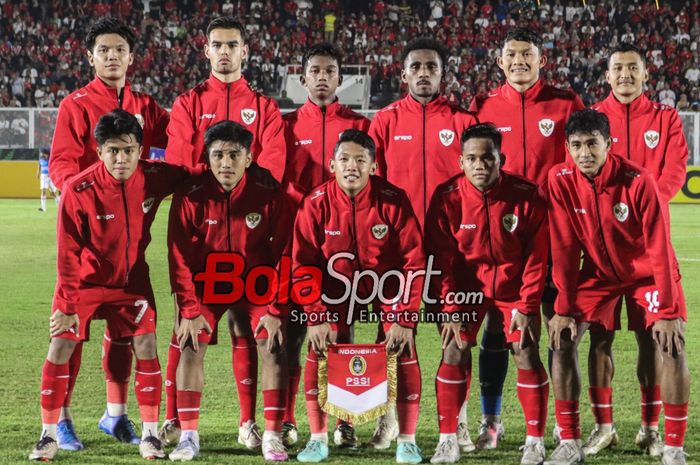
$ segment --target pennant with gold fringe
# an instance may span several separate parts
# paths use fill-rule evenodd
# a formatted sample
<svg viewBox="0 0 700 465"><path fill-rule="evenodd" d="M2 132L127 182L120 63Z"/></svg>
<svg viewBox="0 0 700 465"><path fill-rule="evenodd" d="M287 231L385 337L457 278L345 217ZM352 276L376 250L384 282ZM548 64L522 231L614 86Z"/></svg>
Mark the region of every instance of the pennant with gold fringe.
<svg viewBox="0 0 700 465"><path fill-rule="evenodd" d="M322 410L342 420L358 424L366 423L382 415L395 406L397 391L397 355L388 354L383 344L330 344L326 357L319 357L318 370L318 400Z"/></svg>

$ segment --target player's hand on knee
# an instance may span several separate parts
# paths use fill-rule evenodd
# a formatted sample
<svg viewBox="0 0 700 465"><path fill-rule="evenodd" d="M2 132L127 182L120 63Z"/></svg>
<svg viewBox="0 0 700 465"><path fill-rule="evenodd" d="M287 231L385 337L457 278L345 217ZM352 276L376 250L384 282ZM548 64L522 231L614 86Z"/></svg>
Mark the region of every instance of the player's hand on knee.
<svg viewBox="0 0 700 465"><path fill-rule="evenodd" d="M519 346L521 348L525 348L531 344L537 348L540 336L540 327L538 318L535 317L537 316L524 314L519 311L515 311L509 329L510 335L519 330L521 331Z"/></svg>
<svg viewBox="0 0 700 465"><path fill-rule="evenodd" d="M652 327L652 332L654 340L662 351L670 356L681 354L685 344L683 323L680 318L669 320L659 320L655 321Z"/></svg>
<svg viewBox="0 0 700 465"><path fill-rule="evenodd" d="M556 314L549 320L548 326L549 340L549 347L554 350L561 350L561 338L563 331L570 329L571 341L575 341L577 336L577 326L575 318Z"/></svg>
<svg viewBox="0 0 700 465"><path fill-rule="evenodd" d="M207 334L211 334L212 329L209 323L201 314L192 319L182 318L177 329L177 339L181 350L183 350L190 339L192 342L192 349L196 352L199 348L198 334L203 330L207 332Z"/></svg>
<svg viewBox="0 0 700 465"><path fill-rule="evenodd" d="M267 330L267 336L266 350L270 353L284 346L284 326L281 318L269 314L261 318L254 332L256 338L263 330Z"/></svg>
<svg viewBox="0 0 700 465"><path fill-rule="evenodd" d="M462 324L458 322L450 322L441 324L440 328L440 332L442 343L442 349L445 350L453 338L456 344L459 349L463 349L463 341L461 340L460 333L462 326Z"/></svg>
<svg viewBox="0 0 700 465"><path fill-rule="evenodd" d="M413 329L411 328L404 327L398 324L393 324L387 332L386 331L385 340L381 343L387 346L387 352L393 352L401 356L406 350L408 354L412 359L414 356L414 350Z"/></svg>
<svg viewBox="0 0 700 465"><path fill-rule="evenodd" d="M67 331L72 330L76 336L79 336L79 317L75 314L67 314L58 309L56 309L50 317L50 333L51 337L57 336Z"/></svg>
<svg viewBox="0 0 700 465"><path fill-rule="evenodd" d="M317 353L325 353L328 348L328 344L334 342L331 336L332 331L329 323L321 323L321 324L308 327L307 336L312 349Z"/></svg>

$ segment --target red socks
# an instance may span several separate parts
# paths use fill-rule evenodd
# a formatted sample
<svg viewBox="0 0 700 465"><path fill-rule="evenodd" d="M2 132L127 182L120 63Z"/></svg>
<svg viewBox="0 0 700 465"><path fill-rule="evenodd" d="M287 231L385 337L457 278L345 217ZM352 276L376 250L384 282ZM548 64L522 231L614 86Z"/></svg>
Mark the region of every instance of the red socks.
<svg viewBox="0 0 700 465"><path fill-rule="evenodd" d="M237 387L240 406L240 426L250 420L255 420L255 416L257 385L258 359L256 343L254 339L238 338L232 338L233 371Z"/></svg>
<svg viewBox="0 0 700 465"><path fill-rule="evenodd" d="M421 395L421 376L419 364L417 358L410 358L404 355L398 358L397 363L397 409L400 434L409 435L415 435L416 427L418 421L420 397Z"/></svg>
<svg viewBox="0 0 700 465"><path fill-rule="evenodd" d="M688 403L680 404L672 404L664 402L663 404L665 421L664 431L665 433L665 445L675 447L683 447L685 434L686 433L688 416Z"/></svg>
<svg viewBox="0 0 700 465"><path fill-rule="evenodd" d="M273 389L271 390L262 390L265 424L265 431L281 431L282 421L285 411L285 406L287 395L287 390L277 390Z"/></svg>
<svg viewBox="0 0 700 465"><path fill-rule="evenodd" d="M457 430L458 418L461 407L465 399L471 380L471 367L465 367L458 365L451 365L442 361L438 370L435 382L438 414L439 432L442 434L454 434Z"/></svg>
<svg viewBox="0 0 700 465"><path fill-rule="evenodd" d="M561 429L560 436L562 440L573 439L581 439L581 434L579 420L579 401L555 400L555 414L557 423Z"/></svg>
<svg viewBox="0 0 700 465"><path fill-rule="evenodd" d="M42 372L41 389L41 403L42 423L47 424L57 424L60 416L60 412L65 400L67 387L69 380L69 363L58 365L46 360L43 366Z"/></svg>
<svg viewBox="0 0 700 465"><path fill-rule="evenodd" d="M289 369L289 381L285 405L285 410L283 420L286 423L291 423L296 425L295 412L295 407L296 397L298 392L301 374L301 367L297 366Z"/></svg>
<svg viewBox="0 0 700 465"><path fill-rule="evenodd" d="M103 339L103 347L102 364L105 376L107 387L107 402L115 404L126 404L128 397L128 390L131 367L133 357L131 343L129 339L111 340L106 333Z"/></svg>
<svg viewBox="0 0 700 465"><path fill-rule="evenodd" d="M140 415L142 422L155 423L159 422L159 409L161 400L162 388L162 377L158 357L150 360L141 360L137 359L136 363L135 386L136 396L139 407Z"/></svg>
<svg viewBox="0 0 700 465"><path fill-rule="evenodd" d="M328 426L327 414L321 410L318 400L318 362L316 353L309 349L304 369L304 383L307 412L309 423L310 433L315 434L327 432Z"/></svg>
<svg viewBox="0 0 700 465"><path fill-rule="evenodd" d="M169 346L167 363L166 368L165 393L166 393L166 405L165 420L174 421L177 426L179 423L178 418L178 405L177 398L178 394L176 382L176 375L177 369L181 355L181 352L177 340L176 335L173 333Z"/></svg>
<svg viewBox="0 0 700 465"><path fill-rule="evenodd" d="M517 393L525 417L527 432L527 436L543 437L546 423L547 413L547 407L549 392L549 382L545 368L541 365L533 370L518 369L517 382Z"/></svg>
<svg viewBox="0 0 700 465"><path fill-rule="evenodd" d="M659 419L662 403L659 384L654 386L646 387L640 386L641 394L641 421L642 425L657 426L659 422Z"/></svg>
<svg viewBox="0 0 700 465"><path fill-rule="evenodd" d="M62 407L70 407L73 392L81 364L83 344L82 342L78 342L75 347L68 364L69 374L66 396Z"/></svg>
<svg viewBox="0 0 700 465"><path fill-rule="evenodd" d="M613 424L612 387L589 387L589 397L593 414L598 425L609 424Z"/></svg>
<svg viewBox="0 0 700 465"><path fill-rule="evenodd" d="M200 411L202 393L197 391L183 391L181 390L176 392L178 405L177 413L182 430L197 430Z"/></svg>

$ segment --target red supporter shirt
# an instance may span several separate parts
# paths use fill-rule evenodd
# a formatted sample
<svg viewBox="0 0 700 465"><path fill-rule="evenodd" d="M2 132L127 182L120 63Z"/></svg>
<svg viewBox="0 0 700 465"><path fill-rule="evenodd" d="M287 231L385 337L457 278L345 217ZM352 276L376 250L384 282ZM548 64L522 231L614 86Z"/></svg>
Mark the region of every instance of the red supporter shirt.
<svg viewBox="0 0 700 465"><path fill-rule="evenodd" d="M145 257L145 251L151 239L150 229L161 201L175 190L176 186L188 177L187 169L160 162L140 160L134 174L125 182L117 181L106 169L103 163L97 163L66 183L58 213L57 236L58 245L57 258L58 275L55 298L55 302L63 313L74 314L79 303L81 286L99 286L141 291L150 290L149 270Z"/></svg>
<svg viewBox="0 0 700 465"><path fill-rule="evenodd" d="M621 155L646 169L656 181L661 200L667 203L679 191L685 181L686 167L689 152L683 130L682 122L676 110L671 107L651 101L643 94L629 104L621 104L611 92L606 99L592 106L592 108L605 114L609 118L613 140L612 151Z"/></svg>
<svg viewBox="0 0 700 465"><path fill-rule="evenodd" d="M345 289L336 278L331 278L327 272L327 264L333 255L340 252L348 252L355 256L355 260L339 259L333 265L334 270L351 280L355 271L372 270L380 275L391 270L398 270L406 276L407 272L423 270L425 262L420 228L405 192L379 177L371 176L369 184L352 200L333 179L319 186L304 199L296 218L292 256L294 269L302 265L318 266L323 270L323 290L331 299L340 297ZM415 313L420 310L423 278L418 276L412 283L408 304L402 301L395 305L378 304L382 310ZM386 279L383 294L392 297L397 294L398 278ZM326 310L325 303L319 301L305 307L305 312L322 314ZM362 297L367 297L368 292L367 281L362 281L358 287ZM401 326L414 327L416 322L400 320ZM310 324L319 324L326 320L321 316L318 320L311 319Z"/></svg>
<svg viewBox="0 0 700 465"><path fill-rule="evenodd" d="M480 95L473 99L470 108L477 116L481 122L495 124L503 136L502 152L506 157L504 168L510 172L524 177L543 187L546 180L548 171L553 165L566 161L565 139L565 126L570 114L585 107L576 93L547 85L540 79L535 85L523 93L518 92L508 82L486 95Z"/></svg>
<svg viewBox="0 0 700 465"><path fill-rule="evenodd" d="M598 176L592 182L571 162L559 164L550 170L548 180L549 208L549 221L553 266L553 281L560 292L554 306L557 314L568 315L576 312L575 303L578 283L591 276L610 283L619 283L621 287L632 285L638 281L653 278L659 292L659 304L658 318L676 318L673 309L677 298L675 282L680 279L667 222L658 220L663 216L664 205L661 201L652 174L622 157L610 153ZM581 252L585 257L581 266Z"/></svg>
<svg viewBox="0 0 700 465"><path fill-rule="evenodd" d="M246 269L242 276L253 267L259 265L277 266L283 252L289 251L293 221L292 210L279 190L266 187L245 175L230 192L225 192L210 170L190 180L175 194L170 211L168 238L171 289L176 296L179 309L183 317L190 319L199 316L203 289L202 283L192 281L195 273L206 270L206 256L211 252L234 252L244 256ZM271 303L268 312L278 316L286 310L280 306Z"/></svg>
<svg viewBox="0 0 700 465"><path fill-rule="evenodd" d="M287 182L294 184L305 194L311 191L313 187L317 186L332 177L329 168L329 160L333 158L333 151L340 134L347 129L354 128L365 132L369 129L370 121L337 101L323 108L318 107L310 99L296 111L283 115L287 152L287 160L284 177Z"/></svg>
<svg viewBox="0 0 700 465"><path fill-rule="evenodd" d="M172 107L170 124L167 129L169 143L166 152L166 158L169 162L191 167L205 163L204 154L204 134L209 127L220 121L229 120L239 123L252 133L254 137L251 147L253 158L259 165L269 170L277 180L281 182L284 171L286 155L282 119L276 102L253 90L244 78L231 83L224 83L212 75L208 79L187 92L177 97Z"/></svg>
<svg viewBox="0 0 700 465"><path fill-rule="evenodd" d="M159 106L150 95L133 91L128 81L119 96L116 89L108 86L98 76L90 83L65 97L60 103L51 150L50 178L61 191L67 179L79 173L99 161L97 154L97 143L94 138L93 132L99 118L115 109L120 108L134 114L143 128L142 158L147 158L151 147L165 148L167 144L166 128L169 121L168 112Z"/></svg>
<svg viewBox="0 0 700 465"><path fill-rule="evenodd" d="M456 106L450 104L444 96L440 96L426 105L419 103L409 94L404 98L395 102L376 113L372 121L369 132L377 146L376 160L378 164L378 175L385 177L388 181L406 191L421 226L431 197L437 186L460 172L459 159L461 152L460 137L466 128L478 122L472 114Z"/></svg>
<svg viewBox="0 0 700 465"><path fill-rule="evenodd" d="M547 205L536 185L521 177L502 171L496 183L484 192L480 191L462 174L439 186L434 195L426 219L426 251L435 256L435 268L444 272L440 278L440 298L453 291L483 291L485 299L506 303L524 314L538 314L546 274L549 242L547 232ZM464 305L445 304L442 311L453 312L466 309Z"/></svg>

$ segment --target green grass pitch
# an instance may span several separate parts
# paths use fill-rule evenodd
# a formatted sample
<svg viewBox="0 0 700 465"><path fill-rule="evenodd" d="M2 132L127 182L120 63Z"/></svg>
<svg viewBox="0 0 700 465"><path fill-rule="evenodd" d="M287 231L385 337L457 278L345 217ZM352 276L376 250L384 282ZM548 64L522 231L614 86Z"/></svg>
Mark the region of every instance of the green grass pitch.
<svg viewBox="0 0 700 465"><path fill-rule="evenodd" d="M0 464L24 463L40 432L39 387L41 367L47 352L49 311L55 279L55 207L49 200L48 213L37 212L38 200L0 200L0 314L2 341L0 352ZM100 341L104 322L96 322L92 327L92 340L85 346L82 368L73 399L73 408L77 430L87 448L79 452L59 452L56 463L92 464L113 463L143 463L136 447L117 443L96 428L105 405L104 385L100 362ZM208 351L206 363L206 383L200 426L202 449L201 463L263 463L262 456L247 451L235 443L238 409L232 378L230 344L224 343ZM639 422L639 390L635 373L636 345L632 334L624 331L618 335L615 345L614 413L621 442L616 448L589 459L587 463L602 464L624 463L647 464L657 462L641 455L632 444ZM686 347L691 375L700 373L700 357L696 340L700 335L700 321L695 315L700 303L700 206L675 205L671 207L673 240L680 263L690 321L687 328ZM417 438L427 462L432 454L437 438L434 378L440 356L439 341L435 328L427 325L419 328L418 345L423 376L423 398ZM160 317L158 335L161 364L165 368L168 342L173 320L173 310L169 294L166 248L165 244L168 202L162 206L153 230L153 240L148 253ZM461 463L519 463L520 455L517 449L524 437L525 428L515 389L515 372L512 361L504 395L503 413L507 436L498 450L463 456ZM357 464L394 463L393 448L387 451L340 451L332 447L329 463ZM697 420L700 416L696 386L692 386L689 421L686 448L691 463L700 458L700 439ZM587 337L582 344L581 360L584 379L581 407L583 435L587 435L594 424L587 401L586 358ZM469 405L470 432L475 438L480 417L477 379L472 382L472 400ZM299 395L297 408L301 441L308 439L308 427L304 417L303 395ZM546 440L548 452L552 449L553 400L550 395L550 411ZM372 342L372 329L365 324L357 329L358 341ZM373 424L358 426L359 438L366 440L372 432ZM132 390L129 401L130 417L138 422L138 413ZM479 360L474 350L474 374ZM260 406L257 419L263 419Z"/></svg>

